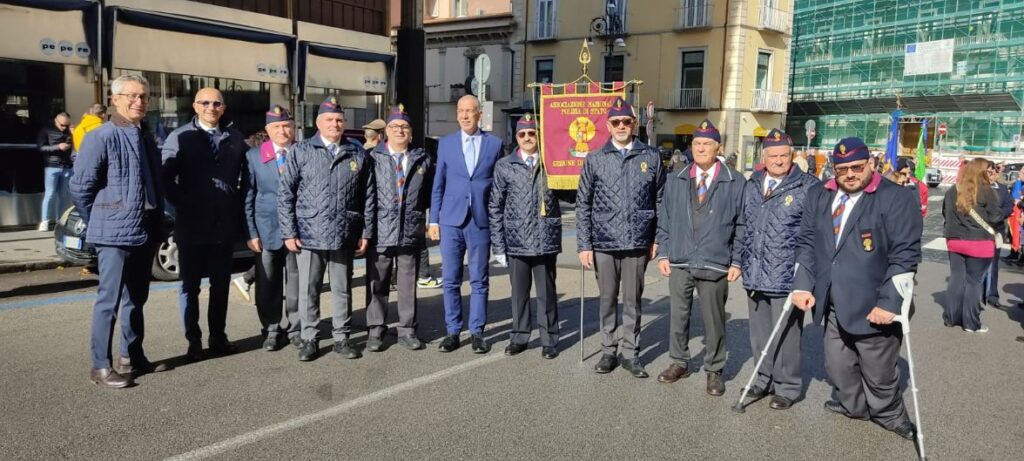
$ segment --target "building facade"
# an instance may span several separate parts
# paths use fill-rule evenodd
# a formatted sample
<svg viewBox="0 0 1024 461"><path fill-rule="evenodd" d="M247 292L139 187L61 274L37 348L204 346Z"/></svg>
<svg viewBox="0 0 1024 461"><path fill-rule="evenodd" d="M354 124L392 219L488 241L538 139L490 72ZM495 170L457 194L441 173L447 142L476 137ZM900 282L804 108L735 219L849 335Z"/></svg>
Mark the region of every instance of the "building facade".
<svg viewBox="0 0 1024 461"><path fill-rule="evenodd" d="M815 120L817 135L809 144L826 148L846 136L860 136L872 147L884 150L893 110L902 109L900 142L903 155L910 155L916 149L924 121L929 122L925 144L934 159L948 158L933 165L948 167L947 182L952 179L957 155L1019 156L1016 143L1022 130L1021 103L1024 99L1024 0L922 0L913 2L797 0L793 53L792 95L787 126L798 143L807 143L803 127L808 120Z"/></svg>
<svg viewBox="0 0 1024 461"><path fill-rule="evenodd" d="M571 82L582 74L578 58L583 40L591 40L592 61L588 73L593 80L642 80L637 99L640 106L654 102L655 120L652 144L666 148L687 149L696 124L708 117L722 131L724 152L738 154L740 168L750 170L758 161L760 140L771 128L784 125L788 89L789 49L792 26L791 0L610 0L605 2L585 0L524 0L513 3L528 20L525 56L526 82Z"/></svg>
<svg viewBox="0 0 1024 461"><path fill-rule="evenodd" d="M39 204L43 192L42 157L36 153L35 134L60 111L68 111L75 123L92 103L108 103L109 81L126 72L145 76L151 85L147 124L160 142L171 130L191 120L193 95L201 87L216 87L223 92L229 116L246 136L262 129L265 109L274 103L293 108L306 136L312 133L315 106L327 95L337 95L349 112L350 126L357 126L379 115L382 98L388 92L392 62L386 0L268 0L264 1L216 0L71 0L56 2L48 0L0 0L0 25L6 37L0 45L0 153L6 160L0 176L0 227L39 222Z"/></svg>

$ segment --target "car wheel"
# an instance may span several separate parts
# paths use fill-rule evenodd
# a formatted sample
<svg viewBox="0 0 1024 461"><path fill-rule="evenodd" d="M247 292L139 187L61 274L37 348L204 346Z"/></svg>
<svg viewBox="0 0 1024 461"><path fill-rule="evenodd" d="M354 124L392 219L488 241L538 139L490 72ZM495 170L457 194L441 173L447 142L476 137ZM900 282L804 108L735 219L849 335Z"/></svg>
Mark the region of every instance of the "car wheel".
<svg viewBox="0 0 1024 461"><path fill-rule="evenodd" d="M160 243L152 265L152 274L155 279L165 281L174 281L179 279L179 264L178 249L173 237L172 235Z"/></svg>

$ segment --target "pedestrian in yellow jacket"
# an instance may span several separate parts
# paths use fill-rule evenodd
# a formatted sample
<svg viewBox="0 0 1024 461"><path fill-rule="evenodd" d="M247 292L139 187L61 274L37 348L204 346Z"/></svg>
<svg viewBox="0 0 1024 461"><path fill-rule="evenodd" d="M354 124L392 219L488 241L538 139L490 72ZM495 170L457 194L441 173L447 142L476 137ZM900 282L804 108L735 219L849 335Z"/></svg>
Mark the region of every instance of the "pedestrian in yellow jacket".
<svg viewBox="0 0 1024 461"><path fill-rule="evenodd" d="M104 118L106 111L106 107L101 104L93 104L83 116L80 121L75 127L72 133L74 152L77 153L86 134L90 131L101 126L104 122Z"/></svg>

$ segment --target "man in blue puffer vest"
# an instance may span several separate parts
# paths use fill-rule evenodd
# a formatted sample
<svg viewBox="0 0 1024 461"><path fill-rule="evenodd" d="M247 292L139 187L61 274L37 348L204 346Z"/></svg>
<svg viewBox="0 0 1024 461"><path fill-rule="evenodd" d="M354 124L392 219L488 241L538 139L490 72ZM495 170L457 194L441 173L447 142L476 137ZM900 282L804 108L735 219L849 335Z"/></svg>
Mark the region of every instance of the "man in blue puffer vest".
<svg viewBox="0 0 1024 461"><path fill-rule="evenodd" d="M661 204L665 175L659 152L633 136L636 119L632 105L618 97L608 111L607 128L612 136L602 148L589 153L585 159L579 180L576 211L579 258L585 269L595 268L600 296L599 312L603 354L595 369L597 373L608 373L620 363L616 351L622 355L622 368L638 378L649 377L638 356L639 348L641 305L645 271L656 250L654 237L657 224L657 210ZM621 340L619 336L618 299L620 288L623 296L621 315Z"/></svg>
<svg viewBox="0 0 1024 461"><path fill-rule="evenodd" d="M283 172L278 192L278 210L282 236L286 247L297 256L299 271L299 306L302 346L299 353L299 361L313 361L318 355L318 326L320 319L320 290L325 270L329 270L331 277L333 351L343 358L355 359L362 355L349 341L351 330L351 286L353 257L363 255L368 249L369 241L375 233L376 217L376 186L373 171L365 153L360 148L344 139L345 113L333 95L320 104L316 119L317 133L292 147Z"/></svg>
<svg viewBox="0 0 1024 461"><path fill-rule="evenodd" d="M740 173L715 157L721 142L720 133L709 120L703 120L695 132L691 146L694 162L666 179L664 202L658 220L658 265L661 275L670 278L670 356L673 363L657 377L660 383L673 383L689 375L689 326L694 290L698 292L704 322L706 351L704 365L707 376L707 394L714 396L724 395L725 387L721 375L727 357L725 337L725 305L728 294L728 284L740 278L739 247L735 237L743 234L742 196L745 179Z"/></svg>
<svg viewBox="0 0 1024 461"><path fill-rule="evenodd" d="M547 186L547 178L538 151L536 124L528 112L517 124L516 138L519 148L496 162L493 187L489 203L489 214L492 248L498 265L509 268L512 309L512 328L509 345L505 349L505 355L515 355L525 351L531 335L532 319L530 301L531 279L535 279L537 295L537 315L543 358L552 359L557 356L558 329L557 296L555 287L556 257L561 251L561 211L557 200Z"/></svg>
<svg viewBox="0 0 1024 461"><path fill-rule="evenodd" d="M741 265L743 284L748 294L749 324L752 351L755 355L765 348L771 332L782 313L783 305L792 287L796 240L799 232L807 190L820 182L816 178L793 166L792 142L789 136L777 129L772 129L764 140L762 157L765 169L754 173L745 186L743 214L746 226L743 234L738 236L738 244L741 249ZM789 409L801 393L801 339L804 314L798 309L793 309L778 335L773 350L769 352L758 372L758 377L747 395L754 399L760 399L772 392L771 409Z"/></svg>

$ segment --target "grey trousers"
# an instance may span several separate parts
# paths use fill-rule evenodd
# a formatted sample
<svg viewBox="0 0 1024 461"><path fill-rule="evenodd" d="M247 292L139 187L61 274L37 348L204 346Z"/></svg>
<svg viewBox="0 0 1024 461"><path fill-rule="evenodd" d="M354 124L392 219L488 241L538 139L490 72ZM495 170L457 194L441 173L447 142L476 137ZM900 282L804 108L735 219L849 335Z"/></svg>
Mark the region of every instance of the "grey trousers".
<svg viewBox="0 0 1024 461"><path fill-rule="evenodd" d="M695 288L700 299L700 304L705 330L705 351L704 369L709 372L721 372L725 365L727 357L727 351L725 345L725 305L728 294L728 281L724 276L716 281L703 280L694 278L690 272L684 269L672 268L670 279L670 328L669 355L674 362L682 366L687 366L691 356L689 350L691 307Z"/></svg>
<svg viewBox="0 0 1024 461"><path fill-rule="evenodd" d="M353 249L329 250L316 250L302 249L298 256L300 294L299 299L299 311L301 322L301 338L307 341L316 339L320 317L320 288L322 284L325 269L329 270L332 307L332 336L336 341L348 338L351 331L351 290Z"/></svg>
<svg viewBox="0 0 1024 461"><path fill-rule="evenodd" d="M769 350L759 371L755 386L772 391L775 395L795 400L799 398L802 384L801 369L801 341L803 326L804 312L793 307L788 314L788 318L782 325L774 340L775 347ZM756 361L762 351L766 346L771 332L781 315L787 296L774 296L755 291L748 291L749 327L752 353Z"/></svg>
<svg viewBox="0 0 1024 461"><path fill-rule="evenodd" d="M296 254L283 247L276 250L265 249L257 255L255 266L255 300L258 314L262 327L262 333L269 338L277 337L281 332L287 332L289 339L300 334L299 304L299 274ZM282 325L282 301L284 305L284 319L288 322Z"/></svg>
<svg viewBox="0 0 1024 461"><path fill-rule="evenodd" d="M416 319L417 306L416 291L417 274L421 250L410 248L391 248L381 253L372 248L367 255L368 304L366 310L366 319L369 336L380 338L387 332L386 320L391 280L395 276L398 293L397 302L398 323L397 328L398 336L414 335L417 324Z"/></svg>
<svg viewBox="0 0 1024 461"><path fill-rule="evenodd" d="M644 285L644 274L647 264L647 250L619 252L594 252L595 270L599 288L599 312L603 354L614 355L617 349L625 359L635 359L638 353L641 324L641 301ZM621 288L623 297L622 310L618 310L618 297ZM620 324L622 328L621 337L621 345L618 331Z"/></svg>
<svg viewBox="0 0 1024 461"><path fill-rule="evenodd" d="M511 289L512 319L512 330L510 334L510 343L523 344L528 343L532 332L533 314L531 307L531 285L536 281L537 303L537 322L542 346L556 346L559 337L557 296L555 285L556 263L556 254L538 256L509 256L508 260Z"/></svg>
<svg viewBox="0 0 1024 461"><path fill-rule="evenodd" d="M871 420L890 430L909 419L899 386L899 370L897 366L903 335L897 327L888 332L871 335L853 335L843 331L836 321L835 313L830 306L823 338L826 369L833 383L835 397L851 418Z"/></svg>

